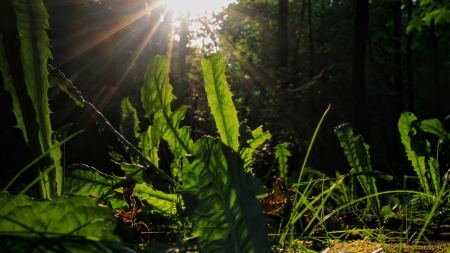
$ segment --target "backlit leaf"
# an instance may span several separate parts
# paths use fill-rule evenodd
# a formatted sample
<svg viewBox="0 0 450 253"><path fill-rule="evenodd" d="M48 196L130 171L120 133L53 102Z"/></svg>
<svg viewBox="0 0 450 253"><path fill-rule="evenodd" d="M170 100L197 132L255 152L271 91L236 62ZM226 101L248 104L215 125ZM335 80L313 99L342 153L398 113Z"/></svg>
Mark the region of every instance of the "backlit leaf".
<svg viewBox="0 0 450 253"><path fill-rule="evenodd" d="M183 196L186 206L186 211L193 224L193 235L200 237L200 252L267 252L267 231L264 216L256 198L257 183L255 178L250 174L244 172L242 162L239 156L229 148L221 143L208 138L204 138L196 143L194 150L195 160L183 170L184 191Z"/></svg>
<svg viewBox="0 0 450 253"><path fill-rule="evenodd" d="M348 162L352 170L352 173L356 173L373 172L369 151L369 147L364 141L362 135L354 135L352 127L348 124L344 124L337 127L335 131ZM378 192L376 184L376 180L374 177L370 177L363 175L357 176L357 178L363 190L366 195L376 194ZM368 203L374 210L381 211L380 200L377 197L368 199Z"/></svg>
<svg viewBox="0 0 450 253"><path fill-rule="evenodd" d="M225 64L220 54L213 54L201 62L205 88L207 96L208 103L215 121L220 137L223 143L230 147L235 151L237 151L239 147L239 123L236 110L232 99L232 95L226 79L225 70Z"/></svg>
<svg viewBox="0 0 450 253"><path fill-rule="evenodd" d="M286 178L288 166L288 160L291 155L290 150L289 152L288 147L289 143L285 142L278 144L275 148L275 156L278 162L278 166L279 172L280 177L285 178Z"/></svg>
<svg viewBox="0 0 450 253"><path fill-rule="evenodd" d="M50 237L62 236L66 234L73 236L80 236L89 239L98 240L119 241L119 239L114 233L117 222L111 209L97 207L96 200L82 197L63 197L55 199L51 201L37 201L31 200L22 195L18 196L9 196L5 194L0 197L0 234L11 234L15 233L30 237L38 237L42 235Z"/></svg>
<svg viewBox="0 0 450 253"><path fill-rule="evenodd" d="M405 149L408 160L412 163L413 168L419 179L420 184L422 188L426 193L430 193L430 188L428 183L427 170L427 165L426 156L428 152L427 149L429 149L429 143L420 136L420 132L418 130L418 122L417 118L414 114L409 112L402 113L402 114L398 123L398 129L400 133L402 143Z"/></svg>
<svg viewBox="0 0 450 253"><path fill-rule="evenodd" d="M148 116L155 114L158 110L170 110L170 106L172 101L175 97L172 92L172 87L169 82L169 65L167 57L155 56L155 57L148 67L145 75L145 79L144 84L141 90L141 101L144 108Z"/></svg>
<svg viewBox="0 0 450 253"><path fill-rule="evenodd" d="M54 180L50 181L55 185L50 185L48 175L43 175L42 187L46 188L42 193L47 199L53 196L48 196L53 190L47 188L54 188L54 194L58 195L62 195L62 190L63 170L60 161L60 152L56 149L52 149L52 129L50 121L50 111L48 101L48 91L49 87L47 65L48 60L52 57L49 47L49 39L47 35L47 30L49 26L48 19L48 14L42 0L12 0L17 19L17 28L19 36L21 60L24 74L24 78L28 96L31 100L33 106L35 118L39 128L37 132L42 154L50 149L50 156L55 167L54 174ZM29 108L20 108L23 110L29 110Z"/></svg>
<svg viewBox="0 0 450 253"><path fill-rule="evenodd" d="M93 168L89 167L84 167L80 166L72 170L67 173L64 188L64 192L67 194L82 196L89 196L99 198L103 197L107 195L112 194L113 189L118 187L122 180L121 178L116 177L105 174Z"/></svg>

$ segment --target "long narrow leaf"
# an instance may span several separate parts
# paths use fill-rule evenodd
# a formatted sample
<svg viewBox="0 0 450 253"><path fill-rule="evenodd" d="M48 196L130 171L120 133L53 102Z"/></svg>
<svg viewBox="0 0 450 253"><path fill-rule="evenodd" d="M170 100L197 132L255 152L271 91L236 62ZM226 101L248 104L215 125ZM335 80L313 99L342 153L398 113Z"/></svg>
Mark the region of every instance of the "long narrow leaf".
<svg viewBox="0 0 450 253"><path fill-rule="evenodd" d="M156 113L157 111L162 110L166 111L170 109L171 102L175 99L175 97L172 92L172 87L169 82L169 63L167 57L156 56L149 65L145 77L145 82L141 90L141 101L144 108L146 112L148 117Z"/></svg>
<svg viewBox="0 0 450 253"><path fill-rule="evenodd" d="M226 80L225 69L225 64L222 58L219 54L214 54L206 59L202 59L202 69L204 80L205 89L207 96L208 103L215 121L219 133L221 138L222 142L236 151L239 149L239 123L236 110L232 98L232 94Z"/></svg>
<svg viewBox="0 0 450 253"><path fill-rule="evenodd" d="M15 85L14 87L13 77L11 76L10 67L8 62L3 42L3 38L0 33L0 72L2 73L4 88L11 96L13 108L12 110L16 119L17 123L17 127L22 131L26 143L30 143L29 142L28 136L23 117L22 111L17 92Z"/></svg>
<svg viewBox="0 0 450 253"><path fill-rule="evenodd" d="M60 151L52 149L52 130L50 120L50 111L48 101L48 89L49 87L47 65L48 59L52 57L49 47L49 40L47 35L48 23L48 14L42 0L13 0L13 5L16 13L17 21L17 29L19 34L21 58L27 92L32 102L36 120L39 126L38 135L42 153L51 149L50 156L55 167L55 173L52 181L53 185L43 182L50 194L62 195L63 170L60 163L61 157ZM44 180L50 180L46 175ZM54 188L56 193L51 193ZM27 110L28 108L21 108ZM51 196L45 196L50 198Z"/></svg>
<svg viewBox="0 0 450 253"><path fill-rule="evenodd" d="M169 65L167 57L156 56L150 64L146 73L144 85L141 90L141 100L148 117L153 116L153 122L154 124L152 128L154 142L156 141L155 137L164 138L168 143L174 153L176 158L178 158L190 152L192 141L190 137L190 129L186 127L180 128L179 124L183 118L188 108L184 106L173 112L171 110L171 102L175 97L172 92L172 87L169 82Z"/></svg>
<svg viewBox="0 0 450 253"><path fill-rule="evenodd" d="M338 137L341 146L352 170L352 173L356 173L371 172L373 171L370 158L369 151L369 146L365 144L362 136L360 135L355 136L353 133L353 129L347 124L339 125L335 130L336 134ZM362 175L357 177L358 180L363 190L366 195L375 194L378 192L376 184L376 181L374 177L369 177ZM380 211L380 203L378 198L373 199L368 200L369 207L375 208L371 210Z"/></svg>
<svg viewBox="0 0 450 253"><path fill-rule="evenodd" d="M432 192L428 183L427 170L427 163L426 159L427 149L429 149L429 143L420 136L420 133L417 128L418 121L416 116L410 112L402 113L402 114L398 123L398 129L400 133L402 143L405 149L408 159L411 163L415 172L419 179L420 184L422 188L428 195Z"/></svg>
<svg viewBox="0 0 450 253"><path fill-rule="evenodd" d="M121 100L121 115L120 130L123 135L128 138L134 138L132 139L138 138L140 130L139 124L140 124L137 114L136 108L134 106L131 102L129 98L128 97Z"/></svg>

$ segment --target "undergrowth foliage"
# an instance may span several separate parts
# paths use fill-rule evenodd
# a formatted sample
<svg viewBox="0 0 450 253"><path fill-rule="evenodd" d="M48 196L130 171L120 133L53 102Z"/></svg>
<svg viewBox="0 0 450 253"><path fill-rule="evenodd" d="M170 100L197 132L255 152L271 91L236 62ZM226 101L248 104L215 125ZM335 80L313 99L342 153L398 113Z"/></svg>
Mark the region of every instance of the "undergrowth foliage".
<svg viewBox="0 0 450 253"><path fill-rule="evenodd" d="M369 147L364 141L361 135L354 136L353 130L348 124L344 124L339 126L335 129L336 134L339 140L341 146L352 170L352 173L361 174L363 175L356 176L360 185L363 190L365 195L377 194L378 192L376 181L375 177L368 177L363 174L365 173L369 173L373 171L369 153ZM378 197L374 197L367 200L368 201L367 205L375 214L379 214L381 209L380 205L380 201Z"/></svg>
<svg viewBox="0 0 450 253"><path fill-rule="evenodd" d="M200 237L200 248L205 252L263 252L267 250L267 233L265 221L260 207L255 197L259 186L257 180L250 174L244 172L242 161L238 154L216 140L205 138L196 143L194 154L195 160L183 169L183 175L184 189L183 198L186 204L186 211L193 224L193 235Z"/></svg>
<svg viewBox="0 0 450 253"><path fill-rule="evenodd" d="M3 77L4 88L10 93L13 103L13 111L17 121L17 126L22 132L26 143L30 146L35 157L49 151L49 157L44 159L37 169L40 175L40 192L42 197L48 199L62 195L63 179L63 169L61 165L61 153L59 149L54 147L54 141L52 128L50 120L50 110L48 100L48 91L49 87L47 63L51 55L47 33L48 25L48 14L42 0L33 1L27 0L15 0L11 2L16 16L16 25L20 46L20 62L16 61L14 53L16 48L15 34L5 32L0 35L0 71ZM43 174L43 171L50 166L54 166L54 170Z"/></svg>
<svg viewBox="0 0 450 253"><path fill-rule="evenodd" d="M449 171L441 179L440 152L450 140L450 135L438 119L420 120L412 113L403 113L397 125L402 143L422 191L402 190L380 192L377 179L392 180L391 176L373 169L368 146L361 135L355 135L348 123L337 127L335 131L350 168L348 173L331 178L307 166L316 138L330 107L325 110L311 138L300 168L288 168L289 159L292 155L287 141L276 145L274 152L278 170L273 189L266 189L253 172L254 155L263 144L271 139L272 135L261 127L251 129L239 120L232 93L226 79L226 63L220 54L213 54L201 60L205 91L218 136L204 136L196 140L191 137L191 126L184 125L183 120L189 108L186 104L174 109L171 103L176 99L169 78L169 58L164 56L155 56L148 66L140 94L140 105L128 98L122 99L119 131L88 101L64 75L46 64L51 55L47 38L48 17L42 0L13 0L11 5L17 17L18 38L4 31L0 35L0 66L5 90L11 95L14 115L26 141L33 150L35 159L21 170L0 192L0 234L8 237L0 246L15 252L44 251L83 251L122 252L130 250L121 245L119 219L138 236L148 233L156 226L153 220L164 220L167 228L182 232L178 241L196 239L199 252L266 252L270 250L268 220L274 220L278 228L275 239L282 250L295 251L296 235L315 241L314 234L328 238L351 234L342 223L342 219L362 220L370 215L375 216L377 229L383 230L390 218L400 220L402 225L393 229L409 231L403 224L414 223L418 232L407 236L420 241L429 225L446 223L449 212ZM126 154L110 151L111 158L122 170L123 176L110 175L84 164L70 164L66 176L62 174L60 146L78 134L73 134L63 140L57 140L53 136L47 92L51 85L57 87L67 94L76 104L93 111L104 124L124 146ZM15 195L10 195L7 191L23 172L34 167L38 177ZM39 181L41 201L24 194ZM20 61L14 61L11 52L15 48L20 56ZM139 119L137 105L145 110L145 118ZM171 152L171 156L159 157L163 147ZM434 141L427 135L431 135L440 140L433 149ZM405 201L401 202L397 195L405 195ZM424 211L419 208L423 204L430 208ZM163 159L172 159L163 164Z"/></svg>

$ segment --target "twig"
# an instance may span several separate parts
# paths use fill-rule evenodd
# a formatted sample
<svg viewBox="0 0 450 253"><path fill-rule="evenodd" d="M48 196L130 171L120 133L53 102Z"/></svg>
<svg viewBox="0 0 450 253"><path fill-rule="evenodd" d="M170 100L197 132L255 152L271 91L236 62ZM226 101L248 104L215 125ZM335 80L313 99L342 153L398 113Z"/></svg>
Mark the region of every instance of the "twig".
<svg viewBox="0 0 450 253"><path fill-rule="evenodd" d="M107 118L90 102L85 99L82 94L73 83L70 79L68 79L62 71L56 68L49 64L50 73L50 77L49 79L52 85L56 85L64 92L68 95L79 105L86 107L94 113L105 127L116 137L118 141L128 148L133 154L143 159L143 160L148 167L155 171L161 176L163 177L172 184L175 185L178 183L163 171L155 166L150 160L121 134L117 131Z"/></svg>

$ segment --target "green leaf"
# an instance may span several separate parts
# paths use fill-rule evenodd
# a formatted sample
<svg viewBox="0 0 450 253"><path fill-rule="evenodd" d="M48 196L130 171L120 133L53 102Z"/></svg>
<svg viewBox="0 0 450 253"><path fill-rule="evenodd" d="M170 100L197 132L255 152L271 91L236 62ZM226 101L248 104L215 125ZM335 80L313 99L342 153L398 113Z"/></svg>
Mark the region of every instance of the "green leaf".
<svg viewBox="0 0 450 253"><path fill-rule="evenodd" d="M136 109L131 102L128 97L121 100L121 114L120 131L124 136L129 138L133 137L134 138L138 138L139 136L140 129L139 124L139 120L138 118Z"/></svg>
<svg viewBox="0 0 450 253"><path fill-rule="evenodd" d="M64 192L67 194L82 196L88 196L98 198L104 197L113 193L113 189L117 188L124 179L105 174L91 167L80 166L67 173L64 188Z"/></svg>
<svg viewBox="0 0 450 253"><path fill-rule="evenodd" d="M288 147L289 143L285 142L278 144L275 148L275 156L278 162L279 173L280 177L285 178L286 178L287 174L288 164L288 160L291 155L290 150L289 152Z"/></svg>
<svg viewBox="0 0 450 253"><path fill-rule="evenodd" d="M144 201L160 214L172 216L176 215L177 211L176 206L177 200L177 196L174 194L169 194L155 189L149 185L145 183L136 184L134 190L134 195L138 196L140 200Z"/></svg>
<svg viewBox="0 0 450 253"><path fill-rule="evenodd" d="M442 122L437 119L427 119L420 122L420 128L425 132L435 135L440 138L446 141L450 141L450 134L446 131Z"/></svg>
<svg viewBox="0 0 450 253"><path fill-rule="evenodd" d="M142 151L142 152L149 160L154 165L158 168L159 168L159 158L158 153L160 141L161 137L159 132L155 130L154 126L149 126L146 132L139 135L139 141L138 146Z"/></svg>
<svg viewBox="0 0 450 253"><path fill-rule="evenodd" d="M236 110L232 99L232 95L226 79L225 70L225 64L220 54L212 54L209 58L203 59L201 63L204 80L205 89L207 96L208 103L215 121L221 140L235 151L237 151L239 147L239 123Z"/></svg>
<svg viewBox="0 0 450 253"><path fill-rule="evenodd" d="M43 153L50 149L50 156L55 167L53 178L50 183L48 175L44 175L41 185L48 189L42 190L42 194L47 198L54 197L50 195L62 195L63 170L60 161L60 156L57 149L52 149L52 130L50 120L50 111L48 101L48 91L49 87L47 65L48 59L52 57L49 47L49 40L47 35L48 23L48 14L42 0L13 0L13 4L17 19L17 28L19 36L21 57L27 93L31 100L38 125L38 135L41 151ZM29 108L21 108L27 110Z"/></svg>
<svg viewBox="0 0 450 253"><path fill-rule="evenodd" d="M434 23L434 16L433 12L428 12L423 16L422 20L426 26L430 26L433 21Z"/></svg>
<svg viewBox="0 0 450 253"><path fill-rule="evenodd" d="M408 34L415 30L420 31L418 32L422 31L422 20L420 18L416 17L415 17L411 19L411 20L408 24L406 33Z"/></svg>
<svg viewBox="0 0 450 253"><path fill-rule="evenodd" d="M435 23L436 21L436 24L446 23L450 23L450 9L444 8L439 8L433 12Z"/></svg>
<svg viewBox="0 0 450 253"><path fill-rule="evenodd" d="M352 169L352 173L373 172L369 151L369 147L364 141L362 136L360 135L355 136L352 128L347 124L343 124L334 129L349 164ZM374 177L370 177L363 175L357 176L357 177L357 178L365 194L368 195L376 194L377 192L376 180ZM380 204L379 200L376 196L375 198L369 198L368 201L369 208L373 210L380 211Z"/></svg>
<svg viewBox="0 0 450 253"><path fill-rule="evenodd" d="M195 160L182 171L184 187L183 198L186 205L186 211L193 224L193 235L200 237L200 252L267 252L267 228L262 211L256 198L257 182L255 178L249 174L244 172L241 159L237 154L220 142L205 138L195 143L194 154Z"/></svg>
<svg viewBox="0 0 450 253"><path fill-rule="evenodd" d="M430 194L430 187L428 183L427 170L427 165L426 156L428 153L427 149L429 149L429 143L426 142L420 134L418 127L417 128L418 122L417 117L412 113L406 112L401 114L398 124L398 129L401 137L401 141L405 149L408 159L411 163L415 172L419 178L419 182L422 188L426 193Z"/></svg>
<svg viewBox="0 0 450 253"><path fill-rule="evenodd" d="M390 205L386 205L382 207L381 212L381 216L386 220L390 218L394 218L396 216L394 212L393 213L392 209Z"/></svg>
<svg viewBox="0 0 450 253"><path fill-rule="evenodd" d="M148 67L145 76L145 82L141 90L141 101L144 108L148 117L156 113L157 111L162 110L166 111L170 110L171 103L175 98L172 92L172 87L169 82L169 63L167 57L155 56L155 57Z"/></svg>
<svg viewBox="0 0 450 253"><path fill-rule="evenodd" d="M150 64L145 77L145 83L141 90L141 100L144 108L147 112L147 116L149 117L153 114L153 126L151 130L151 138L154 143L161 138L164 138L168 143L176 159L181 157L190 152L190 146L192 145L192 141L190 137L190 128L186 127L180 128L179 124L183 119L188 108L187 106L183 106L173 113L171 110L171 102L175 98L172 92L172 87L169 82L169 66L167 57L156 56Z"/></svg>
<svg viewBox="0 0 450 253"><path fill-rule="evenodd" d="M251 137L247 142L248 147L243 147L240 152L241 157L244 162L244 167L245 171L251 173L252 171L253 155L258 148L267 141L271 139L271 135L269 131L264 132L261 125L259 127L252 131L251 132L252 139ZM250 129L246 130L250 132Z"/></svg>
<svg viewBox="0 0 450 253"><path fill-rule="evenodd" d="M22 195L16 196L10 196L5 194L0 197L0 234L17 234L30 237L39 237L43 235L47 237L55 237L67 235L78 236L93 240L98 240L119 241L119 239L114 233L117 222L111 209L97 207L96 201L92 199L81 197L63 197L55 199L51 201L34 201L29 199Z"/></svg>
<svg viewBox="0 0 450 253"><path fill-rule="evenodd" d="M432 183L434 192L437 193L441 190L440 185L440 176L439 165L438 161L434 158L433 157L429 157L428 161L428 165L427 163L430 172L429 175L431 178Z"/></svg>
<svg viewBox="0 0 450 253"><path fill-rule="evenodd" d="M121 169L122 170L127 178L132 179L132 180L137 182L140 183L144 182L144 171L145 167L142 166L137 164L131 164L123 162L119 164Z"/></svg>
<svg viewBox="0 0 450 253"><path fill-rule="evenodd" d="M24 137L26 143L29 144L28 134L26 129L18 94L16 88L14 84L13 77L11 76L10 67L8 62L3 42L3 38L0 33L0 72L2 73L4 88L10 95L12 100L13 108L12 110L16 119L17 123L16 127L21 130Z"/></svg>
<svg viewBox="0 0 450 253"><path fill-rule="evenodd" d="M185 114L189 107L187 106L181 106L177 111L173 112L165 112L161 110L157 112L154 116L154 123L153 127L154 131L159 132L163 139L166 140L175 158L178 159L183 157L190 152L192 146L192 142L190 134L191 131L189 127L181 127L179 126L181 122L184 118Z"/></svg>

